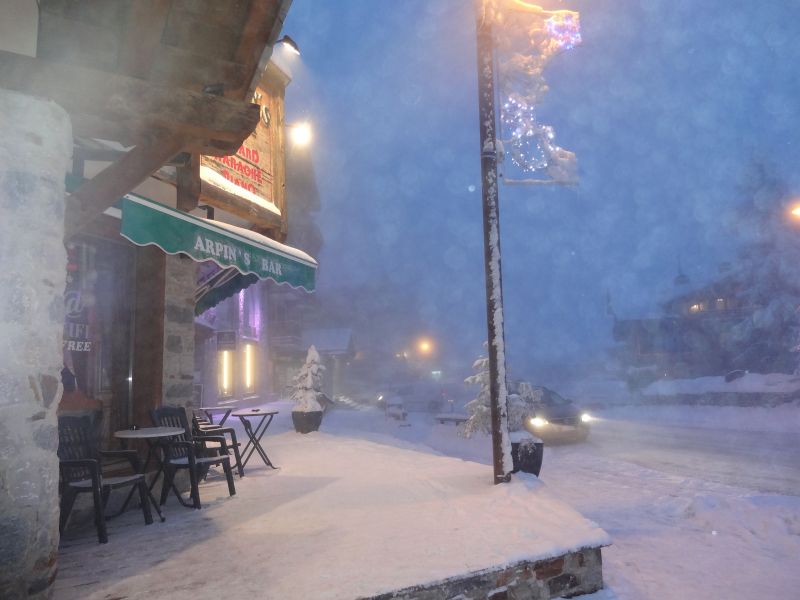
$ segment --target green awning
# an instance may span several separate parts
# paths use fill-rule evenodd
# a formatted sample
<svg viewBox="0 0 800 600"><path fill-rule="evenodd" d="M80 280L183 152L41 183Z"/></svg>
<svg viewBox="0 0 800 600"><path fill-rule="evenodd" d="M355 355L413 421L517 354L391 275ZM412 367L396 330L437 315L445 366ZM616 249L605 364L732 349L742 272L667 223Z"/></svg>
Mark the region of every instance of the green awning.
<svg viewBox="0 0 800 600"><path fill-rule="evenodd" d="M258 278L254 274L243 275L236 269L232 267L222 269L209 260L200 264L203 268L198 271L198 285L195 291L195 314L199 315L226 299L257 282Z"/></svg>
<svg viewBox="0 0 800 600"><path fill-rule="evenodd" d="M121 235L138 246L155 245L168 254L185 253L197 261L211 260L223 268L233 267L243 275L253 275L263 280L270 279L280 284L285 284L311 292L315 290L316 261L306 253L246 229L219 222L197 217L129 193L122 200L122 214Z"/></svg>

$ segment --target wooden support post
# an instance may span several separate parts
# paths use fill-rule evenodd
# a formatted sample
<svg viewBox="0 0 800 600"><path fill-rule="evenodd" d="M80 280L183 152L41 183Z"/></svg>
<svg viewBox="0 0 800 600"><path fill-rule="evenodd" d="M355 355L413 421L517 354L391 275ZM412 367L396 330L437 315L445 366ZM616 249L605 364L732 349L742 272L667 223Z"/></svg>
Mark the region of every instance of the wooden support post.
<svg viewBox="0 0 800 600"><path fill-rule="evenodd" d="M188 212L197 208L201 192L200 165L200 158L198 154L192 153L189 164L185 166L179 166L176 168L177 178L177 208L182 211Z"/></svg>
<svg viewBox="0 0 800 600"><path fill-rule="evenodd" d="M153 143L137 147L131 150L122 158L105 169L74 192L69 199L65 216L67 238L73 235L83 226L100 215L121 197L132 190L174 155L180 152L185 143L184 139L171 137L158 137Z"/></svg>
<svg viewBox="0 0 800 600"><path fill-rule="evenodd" d="M135 295L135 307L132 391L133 423L141 427L151 425L149 410L161 406L163 390L164 327L166 256L163 251L154 246L137 248Z"/></svg>

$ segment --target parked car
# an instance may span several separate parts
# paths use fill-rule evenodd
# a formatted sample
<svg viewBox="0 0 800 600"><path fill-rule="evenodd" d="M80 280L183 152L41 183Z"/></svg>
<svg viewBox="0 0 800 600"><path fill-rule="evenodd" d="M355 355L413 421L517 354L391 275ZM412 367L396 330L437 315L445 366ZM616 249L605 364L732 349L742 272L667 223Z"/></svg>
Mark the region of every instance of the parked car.
<svg viewBox="0 0 800 600"><path fill-rule="evenodd" d="M524 424L527 430L544 441L585 441L589 434L592 417L586 412L582 410L572 401L563 397L551 389L541 386L532 386L521 382L512 388L526 404L530 406L531 411Z"/></svg>

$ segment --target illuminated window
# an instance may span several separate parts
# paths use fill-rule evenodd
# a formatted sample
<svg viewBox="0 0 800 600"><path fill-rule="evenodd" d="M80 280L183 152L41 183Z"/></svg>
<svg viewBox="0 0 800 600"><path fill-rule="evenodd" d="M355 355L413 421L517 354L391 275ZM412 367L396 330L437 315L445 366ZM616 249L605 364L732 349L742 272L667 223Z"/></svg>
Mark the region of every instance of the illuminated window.
<svg viewBox="0 0 800 600"><path fill-rule="evenodd" d="M704 306L703 303L696 303L694 304L693 304L689 307L689 311L694 314L694 313L698 313L704 310Z"/></svg>
<svg viewBox="0 0 800 600"><path fill-rule="evenodd" d="M717 298L716 301L716 306L717 310L724 310L726 307L726 302L724 298Z"/></svg>
<svg viewBox="0 0 800 600"><path fill-rule="evenodd" d="M244 354L243 361L243 390L244 394L255 394L255 370L256 366L255 362L257 353L255 344L249 343L245 343L243 350Z"/></svg>
<svg viewBox="0 0 800 600"><path fill-rule="evenodd" d="M229 349L219 352L219 367L218 371L219 391L219 397L229 397L233 395L232 376L232 353Z"/></svg>

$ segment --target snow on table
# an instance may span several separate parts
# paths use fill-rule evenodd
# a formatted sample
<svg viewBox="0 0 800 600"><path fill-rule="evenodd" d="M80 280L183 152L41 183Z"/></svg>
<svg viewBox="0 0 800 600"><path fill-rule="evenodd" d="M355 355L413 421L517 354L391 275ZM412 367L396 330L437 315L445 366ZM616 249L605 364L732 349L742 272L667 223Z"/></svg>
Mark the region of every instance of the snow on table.
<svg viewBox="0 0 800 600"><path fill-rule="evenodd" d="M168 522L145 527L131 514L109 524L109 544L102 546L89 542L89 532L77 542L66 542L62 553L56 598L193 598L244 597L337 599L369 595L526 560L535 560L611 543L606 533L551 494L539 480L527 475L504 485L493 485L491 469L478 463L319 432L301 436L290 431L265 437L265 446L282 467L278 472L251 468L244 479L236 479L237 495L229 499L221 476L201 486L204 510L186 510L171 499L164 510Z"/></svg>

